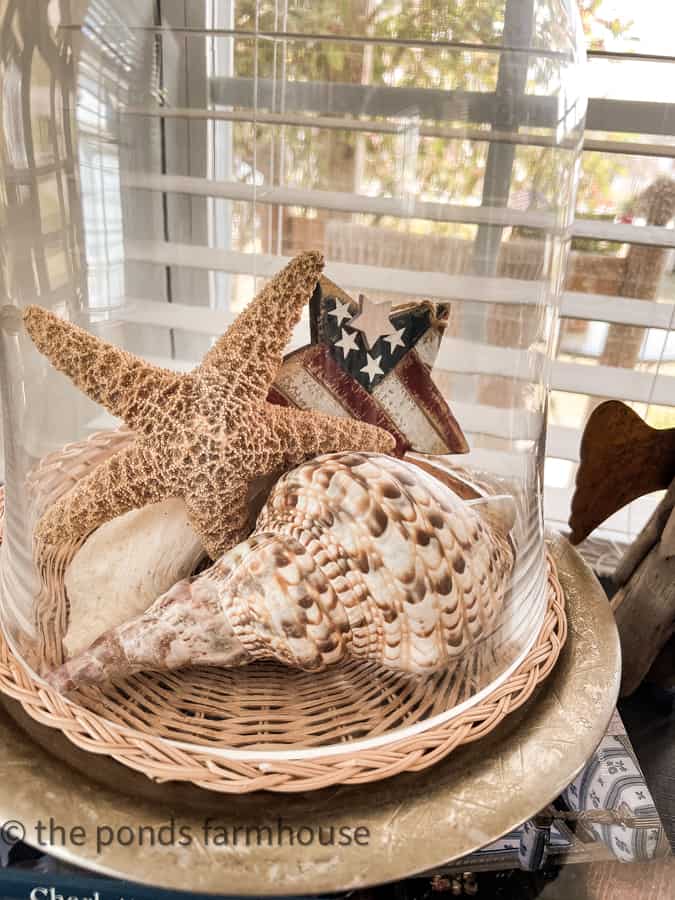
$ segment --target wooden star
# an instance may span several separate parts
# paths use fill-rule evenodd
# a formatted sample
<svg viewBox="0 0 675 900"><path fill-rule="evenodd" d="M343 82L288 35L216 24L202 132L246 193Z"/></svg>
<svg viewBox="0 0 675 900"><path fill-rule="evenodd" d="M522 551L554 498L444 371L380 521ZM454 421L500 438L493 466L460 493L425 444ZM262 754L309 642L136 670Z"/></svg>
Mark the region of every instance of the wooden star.
<svg viewBox="0 0 675 900"><path fill-rule="evenodd" d="M213 559L244 538L252 527L248 499L260 477L278 474L318 454L348 450L393 451L394 439L386 431L359 421L269 404L265 399L281 364L283 350L319 278L324 258L311 251L295 258L266 285L191 373L181 374L156 367L35 305L24 312L25 325L37 348L87 395L124 420L137 436L131 445L104 461L44 513L35 531L36 547L39 557L69 539L79 539L108 520L127 511L171 497L183 497L191 521Z"/></svg>
<svg viewBox="0 0 675 900"><path fill-rule="evenodd" d="M370 350L380 337L391 334L395 329L390 320L393 305L391 301L375 302L363 295L359 295L359 314L350 321L349 325L362 333L367 346Z"/></svg>

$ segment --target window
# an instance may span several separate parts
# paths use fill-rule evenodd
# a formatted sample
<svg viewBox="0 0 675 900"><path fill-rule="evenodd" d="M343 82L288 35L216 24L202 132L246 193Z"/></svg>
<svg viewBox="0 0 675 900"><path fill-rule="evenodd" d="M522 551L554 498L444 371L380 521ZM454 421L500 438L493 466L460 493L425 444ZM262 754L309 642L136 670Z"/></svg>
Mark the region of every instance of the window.
<svg viewBox="0 0 675 900"><path fill-rule="evenodd" d="M543 267L558 264L537 235L558 188L545 135L537 126L534 81L545 73L545 58L535 57L509 74L529 109L522 123L490 121L494 93L504 88L497 49L528 37L514 29L513 0L504 0L495 16L493 0L433 5L419 17L417 1L402 5L384 0L353 0L336 19L334 3L296 0L264 5L253 0L148 0L139 6L139 21L151 16L157 27L151 42L130 34L127 52L145 53L149 85L138 87L138 107L128 109L125 126L147 134L147 170L120 165L125 229L125 273L112 287L127 297L121 316L136 327L139 352L148 330L163 329L166 356L176 365L190 365L277 264L276 257L310 245L322 247L345 278L344 287L384 294L392 290L388 269L403 259L410 276L395 288L399 293L425 295L425 272L464 273L481 246L484 266L496 266L511 294L536 282ZM592 407L604 398L626 399L654 426L675 425L675 278L673 271L675 192L675 62L669 40L675 16L660 0L580 0L589 46L588 88L590 96L575 222L562 302L558 354L552 367L545 491L545 515L558 526L567 521L583 424ZM609 522L605 533L625 541L640 528L656 502L652 496L634 504ZM491 246L481 209L488 201L505 209L498 252ZM499 379L497 352L485 372L467 372L466 385L479 392L486 386L479 378ZM535 42L556 43L556 21L531 21ZM115 3L100 4L101 28L114 29Z"/></svg>

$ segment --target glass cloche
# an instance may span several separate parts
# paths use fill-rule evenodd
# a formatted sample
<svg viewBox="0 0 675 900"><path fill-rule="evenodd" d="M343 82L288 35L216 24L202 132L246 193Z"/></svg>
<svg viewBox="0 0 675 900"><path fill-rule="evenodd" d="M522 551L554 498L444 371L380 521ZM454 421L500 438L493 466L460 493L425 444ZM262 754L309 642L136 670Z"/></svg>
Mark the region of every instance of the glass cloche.
<svg viewBox="0 0 675 900"><path fill-rule="evenodd" d="M68 691L102 662L76 663L95 640L132 620L149 629L146 609L177 585L212 584L212 564L220 559L225 608L244 630L215 647L211 622L209 656L190 656L184 640L155 642L136 669L259 660L264 642L285 642L276 659L317 668L360 653L378 678L381 665L432 678L434 698L414 727L456 714L495 689L529 653L542 627L547 600L542 497L548 374L570 233L585 112L582 38L574 0L329 3L194 0L160 5L152 0L26 0L2 4L0 113L2 246L0 335L6 508L0 572L3 632L14 653L41 679L66 664ZM259 556L284 515L295 516L267 556ZM361 723L344 728L340 740L373 740ZM236 572L245 562L258 594ZM120 631L102 655L117 653ZM313 569L300 562L309 547Z"/></svg>

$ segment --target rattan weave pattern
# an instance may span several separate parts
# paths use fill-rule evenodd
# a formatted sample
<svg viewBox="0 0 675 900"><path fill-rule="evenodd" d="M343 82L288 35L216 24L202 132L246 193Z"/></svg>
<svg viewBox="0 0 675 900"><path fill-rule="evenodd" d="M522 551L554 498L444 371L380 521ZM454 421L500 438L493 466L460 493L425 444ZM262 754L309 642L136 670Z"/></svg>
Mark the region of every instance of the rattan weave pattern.
<svg viewBox="0 0 675 900"><path fill-rule="evenodd" d="M548 561L548 609L536 643L519 668L483 701L440 725L423 721L448 709L449 689L440 682L403 677L368 663L351 663L316 674L299 672L271 663L231 671L204 668L166 674L144 673L105 689L84 691L71 703L38 680L13 654L3 637L0 641L0 690L19 701L31 718L62 731L75 745L93 753L107 755L157 781L190 781L206 789L226 793L244 793L257 790L292 792L313 790L337 784L356 784L382 779L407 771L419 771L443 758L459 745L480 739L494 729L508 713L522 705L554 666L566 637L564 598L550 557ZM368 748L358 739L351 750L347 738L386 738L382 746ZM314 750L310 758L289 759L285 751ZM122 436L97 449L110 454ZM64 489L58 477L53 482L55 494ZM412 736L406 726L420 724L421 729ZM248 751L247 760L229 751Z"/></svg>

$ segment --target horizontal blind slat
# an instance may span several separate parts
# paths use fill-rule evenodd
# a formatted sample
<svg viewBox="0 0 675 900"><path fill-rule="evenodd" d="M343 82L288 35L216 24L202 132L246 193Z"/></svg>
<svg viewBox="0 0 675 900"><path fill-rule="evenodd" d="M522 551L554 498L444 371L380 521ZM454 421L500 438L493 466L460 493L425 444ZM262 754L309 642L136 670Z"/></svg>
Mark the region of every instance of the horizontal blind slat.
<svg viewBox="0 0 675 900"><path fill-rule="evenodd" d="M451 300L461 297L465 302L487 302L537 304L546 296L548 285L544 282L520 279L501 279L399 269L385 269L375 266L327 261L326 274L344 288L377 291L391 293L393 285L397 294ZM266 278L270 277L289 261L288 257L262 253L249 253L174 242L154 241L126 241L125 252L127 259L167 266L184 266Z"/></svg>
<svg viewBox="0 0 675 900"><path fill-rule="evenodd" d="M257 110L255 114L256 123L260 125L291 126L363 132L374 134L402 134L399 123L380 120L360 120L347 116L333 116L287 112L280 113ZM444 126L422 124L419 128L420 137L438 137L450 140L468 140L476 142L505 143L535 147L554 147L554 139L544 134L492 129L488 130L481 126ZM176 119L209 120L250 123L255 115L250 109L209 109L190 107L163 106L159 107L127 107L119 109L122 115ZM583 137L582 150L625 155L639 155L675 158L675 145L657 142L653 140L631 141L617 137L613 139L588 137ZM621 129L614 129L615 133L621 133Z"/></svg>
<svg viewBox="0 0 675 900"><path fill-rule="evenodd" d="M646 225L642 226L577 218L572 227L572 234L576 237L581 237L620 243L640 244L668 248L675 248L675 229L667 227Z"/></svg>
<svg viewBox="0 0 675 900"><path fill-rule="evenodd" d="M584 394L611 399L671 406L675 397L675 376L660 374L656 376L651 373L602 365L587 365L559 360L552 362L551 389L560 391Z"/></svg>
<svg viewBox="0 0 675 900"><path fill-rule="evenodd" d="M675 321L675 303L660 303L636 299L568 292L563 294L561 308L561 318L640 326L646 328L668 330ZM227 311L198 305L191 305L173 302L171 304L127 297L123 302L129 305L124 314L127 319L138 323L178 329L186 332L216 336L226 328L233 318Z"/></svg>
<svg viewBox="0 0 675 900"><path fill-rule="evenodd" d="M567 291L563 293L560 314L562 318L578 319L618 324L642 326L646 328L670 329L675 321L675 304L668 302L661 302L636 298L618 297L613 295L591 294Z"/></svg>
<svg viewBox="0 0 675 900"><path fill-rule="evenodd" d="M496 100L495 92L454 92L423 88L405 88L377 85L360 85L344 83L284 82L285 108L288 113L313 111L319 114L351 114L355 108L370 116L402 119L401 110L415 108L421 118L439 121L464 121L475 124L493 122ZM675 133L675 103L601 98L589 98L585 129L598 132L671 136ZM227 77L214 79L211 86L214 102L222 108L197 108L164 106L120 107L119 112L126 115L197 118L229 118L227 107L238 106L241 118L246 121L259 120L266 107L273 110L273 98L280 85L270 79L258 79L259 91L266 92L270 99L260 102L256 114L251 107L253 96L253 79ZM527 95L521 98L514 117L516 124L533 128L547 128L556 120L557 108L552 98ZM369 128L371 123L353 121L352 128Z"/></svg>
<svg viewBox="0 0 675 900"><path fill-rule="evenodd" d="M256 186L245 183L185 176L144 173L135 173L122 175L122 185L128 188L216 197L238 201L305 207L337 211L467 224L482 224L516 227L520 226L562 233L567 231L557 227L553 215L545 212L516 210L508 207L492 207L461 205L407 198L385 197L372 197L353 193L281 186ZM642 244L670 248L675 247L675 229L658 226L644 226L584 219L576 219L571 228L571 236L622 243Z"/></svg>
<svg viewBox="0 0 675 900"><path fill-rule="evenodd" d="M195 177L145 173L123 174L121 181L123 187L154 191L183 193L196 196L208 196L239 201L305 207L343 212L359 213L457 223L531 227L552 230L556 227L553 215L545 212L530 212L501 207L459 205L405 198L387 197L372 197L354 193L280 186L257 186L236 182Z"/></svg>
<svg viewBox="0 0 675 900"><path fill-rule="evenodd" d="M546 287L544 283L515 279L495 279L406 270L386 271L375 267L329 262L326 270L344 287L390 292L394 283L397 293L418 297L434 297L444 300L452 300L458 297L475 302L493 302L532 305L539 302ZM212 269L233 274L270 277L286 262L288 258L266 254L252 254L171 242L127 241L125 248L127 259L165 266L181 266ZM561 314L563 318L580 319L669 330L675 318L675 304L604 295L566 292L562 295ZM184 323L170 326L201 331L201 311L192 323L186 318ZM160 316L172 316L174 311L168 310L157 311ZM211 332L205 325L203 333L219 333L220 327ZM214 327L219 321L214 317Z"/></svg>

